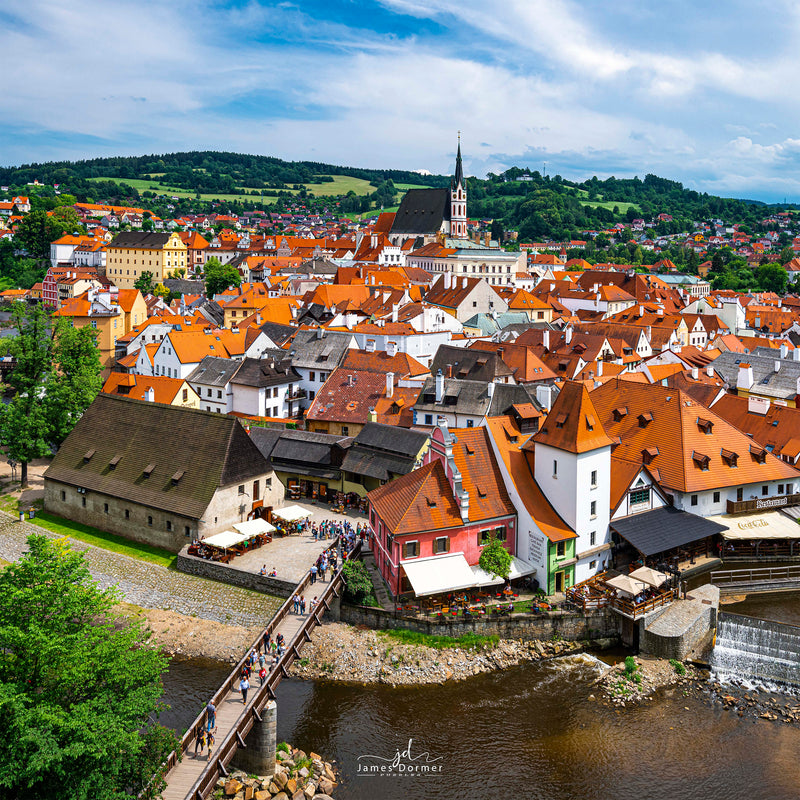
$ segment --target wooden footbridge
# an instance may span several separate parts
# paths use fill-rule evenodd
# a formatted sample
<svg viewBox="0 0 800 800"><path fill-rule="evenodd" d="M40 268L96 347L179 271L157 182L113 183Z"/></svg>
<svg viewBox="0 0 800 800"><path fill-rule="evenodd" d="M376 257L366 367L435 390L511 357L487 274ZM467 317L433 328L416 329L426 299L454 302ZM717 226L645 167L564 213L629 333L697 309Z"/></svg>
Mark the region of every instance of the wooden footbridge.
<svg viewBox="0 0 800 800"><path fill-rule="evenodd" d="M228 775L228 768L238 749L246 747L245 739L253 727L262 721L262 714L270 700L275 700L275 690L298 655L303 644L310 640L310 633L320 622L322 616L340 594L343 584L342 565L327 581L317 580L314 585L318 598L318 605L303 617L292 612L292 598L295 594L308 596L312 576L307 573L242 658L212 698L216 707L216 741L212 752L194 755L194 746L207 721L205 710L195 719L182 738L179 748L167 757L166 787L161 794L162 800L205 800L211 793L219 777ZM280 633L284 636L286 651L271 670L262 686L257 686L257 675L255 671L251 674L251 688L245 705L238 690L241 671L251 651L259 649L267 632L274 640ZM357 557L361 547L359 542L346 558Z"/></svg>
<svg viewBox="0 0 800 800"><path fill-rule="evenodd" d="M719 587L721 594L734 594L800 590L800 565L774 567L763 567L747 569L717 570L711 572L710 579L712 584Z"/></svg>

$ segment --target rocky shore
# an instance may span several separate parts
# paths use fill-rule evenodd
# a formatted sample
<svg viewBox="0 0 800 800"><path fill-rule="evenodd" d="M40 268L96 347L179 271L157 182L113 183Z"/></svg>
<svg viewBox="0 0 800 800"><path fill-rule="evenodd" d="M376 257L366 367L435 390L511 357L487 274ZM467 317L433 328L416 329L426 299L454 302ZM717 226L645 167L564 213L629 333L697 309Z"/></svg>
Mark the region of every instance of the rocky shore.
<svg viewBox="0 0 800 800"><path fill-rule="evenodd" d="M323 679L357 683L381 683L393 685L419 685L462 680L472 676L584 650L589 645L585 642L500 640L482 643L475 647L434 647L421 644L405 644L386 632L357 628L341 623L329 623L318 627L289 671L290 676L305 679Z"/></svg>
<svg viewBox="0 0 800 800"><path fill-rule="evenodd" d="M630 657L606 670L597 682L606 700L613 705L622 706L639 703L644 700L650 700L656 691L665 687L694 684L702 677L704 672L688 664L671 660L667 660L644 655Z"/></svg>
<svg viewBox="0 0 800 800"><path fill-rule="evenodd" d="M332 763L326 762L317 754L313 752L308 753L281 742L278 747L275 771L271 776L259 776L249 775L239 770L234 770L229 776L218 779L213 797L219 800L312 800L331 800L331 795L338 782L336 769Z"/></svg>

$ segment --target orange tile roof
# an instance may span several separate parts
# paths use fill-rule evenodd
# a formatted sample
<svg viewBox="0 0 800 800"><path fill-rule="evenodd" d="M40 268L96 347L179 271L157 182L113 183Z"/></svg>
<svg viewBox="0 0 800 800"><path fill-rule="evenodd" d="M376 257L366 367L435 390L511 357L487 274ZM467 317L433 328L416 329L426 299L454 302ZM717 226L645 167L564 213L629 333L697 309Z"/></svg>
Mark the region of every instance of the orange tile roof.
<svg viewBox="0 0 800 800"><path fill-rule="evenodd" d="M552 507L534 479L534 452L522 451L521 446L526 439L509 417L486 418L486 424L495 444L497 451L505 464L506 470L528 512L539 528L550 541L555 542L576 538L577 535Z"/></svg>
<svg viewBox="0 0 800 800"><path fill-rule="evenodd" d="M390 372L394 373L396 377L405 376L411 377L429 374L429 369L411 356L406 353L398 353L394 356L390 356L384 351L369 352L350 348L341 366L346 368L380 373L384 375Z"/></svg>
<svg viewBox="0 0 800 800"><path fill-rule="evenodd" d="M593 391L591 397L598 414L598 419L610 436L620 439L613 456L641 464L643 449L657 447L658 453L650 463L650 468L664 487L685 492L691 492L785 478L791 479L800 477L800 472L768 453L763 464L751 456L751 439L711 410L700 404L684 392L657 384L643 385L628 382L609 381ZM738 466L732 469L720 455L722 448L738 453ZM698 423L699 418L711 421L710 434L705 433ZM695 459L708 456L708 469L701 468Z"/></svg>
<svg viewBox="0 0 800 800"><path fill-rule="evenodd" d="M383 374L339 367L331 373L327 380L317 393L307 413L307 419L312 420L363 423L368 421L370 408L375 408L378 399L386 394L386 380Z"/></svg>
<svg viewBox="0 0 800 800"><path fill-rule="evenodd" d="M186 387L191 393L195 392L185 383L184 379L161 376L144 376L127 373L112 372L107 379L102 389L103 393L119 394L145 401L148 388L154 389L154 402L160 403L171 404L181 389ZM127 387L128 391L119 392L119 387Z"/></svg>
<svg viewBox="0 0 800 800"><path fill-rule="evenodd" d="M585 385L573 382L566 382L560 392L538 433L532 439L537 443L576 453L583 453L614 444L613 440L606 433Z"/></svg>

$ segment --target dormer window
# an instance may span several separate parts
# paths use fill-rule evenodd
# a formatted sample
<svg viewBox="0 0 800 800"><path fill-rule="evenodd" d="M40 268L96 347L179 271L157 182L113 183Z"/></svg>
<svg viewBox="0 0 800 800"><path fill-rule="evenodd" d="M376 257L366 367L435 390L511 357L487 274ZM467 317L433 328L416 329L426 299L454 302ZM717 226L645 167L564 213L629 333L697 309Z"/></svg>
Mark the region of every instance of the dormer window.
<svg viewBox="0 0 800 800"><path fill-rule="evenodd" d="M645 465L649 465L655 458L659 453L658 447L649 447L642 450L642 460Z"/></svg>
<svg viewBox="0 0 800 800"><path fill-rule="evenodd" d="M111 469L115 469L121 459L121 455L115 455L111 460L109 463L109 468Z"/></svg>
<svg viewBox="0 0 800 800"><path fill-rule="evenodd" d="M651 412L646 412L638 415L638 423L640 428L645 428L649 423L653 421L653 416Z"/></svg>
<svg viewBox="0 0 800 800"><path fill-rule="evenodd" d="M90 450L86 452L84 456L84 462L87 463L89 462L96 452L95 448Z"/></svg>
<svg viewBox="0 0 800 800"><path fill-rule="evenodd" d="M588 414L585 416L586 426L589 431L593 431L595 424L595 419L592 415Z"/></svg>
<svg viewBox="0 0 800 800"><path fill-rule="evenodd" d="M556 416L555 420L555 424L557 428L563 428L566 421L569 415L563 413Z"/></svg>
<svg viewBox="0 0 800 800"><path fill-rule="evenodd" d="M692 458L696 466L703 471L708 471L710 462L710 458L706 455L693 450L692 454Z"/></svg>
<svg viewBox="0 0 800 800"><path fill-rule="evenodd" d="M185 474L185 470L179 470L172 476L171 480L173 485L177 485Z"/></svg>
<svg viewBox="0 0 800 800"><path fill-rule="evenodd" d="M437 504L436 500L432 498L429 497L425 499L429 508L436 508Z"/></svg>
<svg viewBox="0 0 800 800"><path fill-rule="evenodd" d="M760 447L756 445L751 445L749 449L751 455L756 462L762 464L766 463L766 457L767 453L766 449Z"/></svg>
<svg viewBox="0 0 800 800"><path fill-rule="evenodd" d="M156 465L152 463L146 466L143 471L143 475L145 478L149 478L154 470Z"/></svg>
<svg viewBox="0 0 800 800"><path fill-rule="evenodd" d="M697 424L700 429L704 434L708 435L712 435L713 427L714 423L710 420L698 416L697 420Z"/></svg>
<svg viewBox="0 0 800 800"><path fill-rule="evenodd" d="M624 417L628 415L628 411L627 407L621 406L614 409L612 413L615 421L618 422Z"/></svg>
<svg viewBox="0 0 800 800"><path fill-rule="evenodd" d="M733 451L727 450L723 448L721 451L721 456L723 460L729 467L734 468L738 466L738 454Z"/></svg>

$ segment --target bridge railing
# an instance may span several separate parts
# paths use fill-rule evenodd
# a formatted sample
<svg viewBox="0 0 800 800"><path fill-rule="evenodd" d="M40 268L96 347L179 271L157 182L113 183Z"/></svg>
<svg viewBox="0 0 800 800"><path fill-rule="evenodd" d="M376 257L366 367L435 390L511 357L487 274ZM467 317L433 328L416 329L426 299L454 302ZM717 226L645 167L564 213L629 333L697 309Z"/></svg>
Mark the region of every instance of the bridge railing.
<svg viewBox="0 0 800 800"><path fill-rule="evenodd" d="M275 698L275 689L299 654L298 640L310 641L310 631L319 624L321 617L330 606L333 596L339 597L339 587L343 584L342 567L345 561L357 557L361 549L360 540L349 553L345 553L341 564L322 594L314 611L309 614L292 642L286 642L287 648L277 663L270 671L263 685L258 688L240 720L223 740L218 743L203 772L187 796L193 800L202 800L209 795L220 775L227 775L227 768L239 746L244 746L244 739L255 723L261 720L261 713L269 700ZM290 612L294 594L301 594L310 583L311 577L309 570L294 591L247 650L239 662L214 695L213 700L217 707L223 698L238 685L242 669L251 651L258 648L267 632L272 633ZM167 773L178 763L179 754L184 754L206 723L206 712L204 708L187 730L181 741L179 751L172 751L167 759ZM336 537L331 546L339 545L340 537Z"/></svg>
<svg viewBox="0 0 800 800"><path fill-rule="evenodd" d="M762 582L783 579L793 579L800 580L800 565L777 567L766 567L712 571L710 576L712 584L719 585Z"/></svg>

